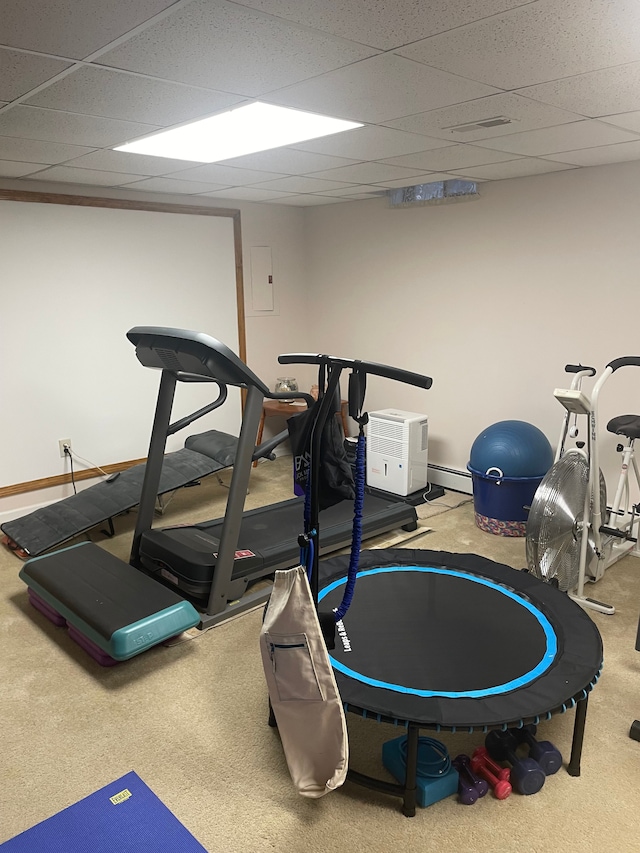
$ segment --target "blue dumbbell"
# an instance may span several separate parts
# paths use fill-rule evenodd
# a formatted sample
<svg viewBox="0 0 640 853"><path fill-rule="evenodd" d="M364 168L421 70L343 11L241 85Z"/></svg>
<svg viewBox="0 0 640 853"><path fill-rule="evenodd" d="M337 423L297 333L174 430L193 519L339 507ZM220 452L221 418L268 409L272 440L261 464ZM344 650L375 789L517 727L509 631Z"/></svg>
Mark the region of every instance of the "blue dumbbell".
<svg viewBox="0 0 640 853"><path fill-rule="evenodd" d="M485 746L491 758L497 761L505 761L511 764L511 772L510 781L512 785L519 793L527 795L537 793L544 785L546 774L536 760L531 757L520 757L515 754L519 742L510 730L504 731L494 731L489 732L485 740Z"/></svg>
<svg viewBox="0 0 640 853"><path fill-rule="evenodd" d="M562 755L555 745L549 741L540 741L536 740L535 735L537 730L535 725L531 724L522 727L509 730L519 743L526 743L529 747L529 756L538 762L547 776L555 774L561 767L563 762Z"/></svg>

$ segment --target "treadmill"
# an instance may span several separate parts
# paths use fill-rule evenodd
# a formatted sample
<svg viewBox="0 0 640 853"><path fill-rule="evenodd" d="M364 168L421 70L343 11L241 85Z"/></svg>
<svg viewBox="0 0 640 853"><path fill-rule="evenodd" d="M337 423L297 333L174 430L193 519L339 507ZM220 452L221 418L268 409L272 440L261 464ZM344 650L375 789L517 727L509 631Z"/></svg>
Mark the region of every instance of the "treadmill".
<svg viewBox="0 0 640 853"><path fill-rule="evenodd" d="M268 600L271 588L270 580L276 570L294 566L299 562L300 546L297 541L304 528L304 498L298 497L245 512L244 507L251 472L255 442L264 399L305 399L309 405L316 401L305 393L274 393L223 343L202 333L172 328L137 326L127 333L141 365L162 371L139 511L129 563L180 594L199 610L201 629L206 629ZM167 435L176 431L169 421L177 382L212 381L221 386L235 386L245 390L244 410L224 517L195 525L161 529L152 529L157 479L162 463ZM416 508L404 502L366 494L362 516L362 538L369 538L397 528L409 531L417 529ZM318 530L318 552L322 555L351 545L354 506L348 500L320 512Z"/></svg>

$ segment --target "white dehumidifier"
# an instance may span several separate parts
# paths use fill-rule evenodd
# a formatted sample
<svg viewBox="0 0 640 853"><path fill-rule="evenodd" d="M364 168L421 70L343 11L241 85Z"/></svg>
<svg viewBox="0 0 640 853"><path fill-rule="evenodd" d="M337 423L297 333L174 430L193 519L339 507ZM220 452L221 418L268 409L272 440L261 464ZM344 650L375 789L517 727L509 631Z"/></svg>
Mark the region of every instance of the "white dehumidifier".
<svg viewBox="0 0 640 853"><path fill-rule="evenodd" d="M392 409L387 409L369 413L367 442L366 480L369 487L401 496L406 496L422 489L426 489L428 484L428 419L426 415Z"/></svg>

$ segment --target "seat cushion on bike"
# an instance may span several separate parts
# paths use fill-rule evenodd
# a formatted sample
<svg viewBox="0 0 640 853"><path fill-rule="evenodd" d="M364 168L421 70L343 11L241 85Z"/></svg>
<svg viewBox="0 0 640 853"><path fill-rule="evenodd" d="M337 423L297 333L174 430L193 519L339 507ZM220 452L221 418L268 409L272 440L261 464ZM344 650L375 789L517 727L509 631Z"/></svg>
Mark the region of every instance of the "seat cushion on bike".
<svg viewBox="0 0 640 853"><path fill-rule="evenodd" d="M607 423L607 430L612 433L618 435L623 435L631 439L640 438L640 415L622 415L614 418Z"/></svg>

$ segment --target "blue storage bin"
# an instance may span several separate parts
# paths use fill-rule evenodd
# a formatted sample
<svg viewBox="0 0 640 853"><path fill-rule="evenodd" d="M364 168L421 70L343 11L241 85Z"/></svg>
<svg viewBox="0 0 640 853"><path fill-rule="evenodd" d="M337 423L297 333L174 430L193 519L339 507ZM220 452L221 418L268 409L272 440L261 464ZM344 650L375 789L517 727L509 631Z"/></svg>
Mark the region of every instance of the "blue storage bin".
<svg viewBox="0 0 640 853"><path fill-rule="evenodd" d="M526 524L528 517L528 510L543 476L527 477L503 477L499 469L493 468L485 472L478 471L467 465L472 477L475 518L476 524L479 528L495 535L521 537L526 536Z"/></svg>

